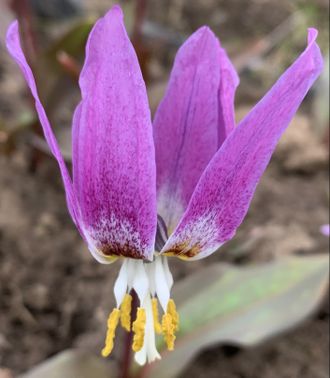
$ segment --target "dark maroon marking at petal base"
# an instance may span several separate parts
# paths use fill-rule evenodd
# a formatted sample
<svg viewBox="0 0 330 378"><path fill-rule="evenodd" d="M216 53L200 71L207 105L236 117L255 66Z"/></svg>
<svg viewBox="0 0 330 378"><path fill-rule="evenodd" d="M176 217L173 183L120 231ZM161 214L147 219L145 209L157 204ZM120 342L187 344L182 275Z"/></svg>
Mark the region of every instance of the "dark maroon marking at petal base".
<svg viewBox="0 0 330 378"><path fill-rule="evenodd" d="M145 256L137 249L133 247L127 243L123 245L118 243L112 243L110 244L104 244L98 247L99 250L106 256L116 256L120 257L120 256L128 258L139 259L145 259Z"/></svg>

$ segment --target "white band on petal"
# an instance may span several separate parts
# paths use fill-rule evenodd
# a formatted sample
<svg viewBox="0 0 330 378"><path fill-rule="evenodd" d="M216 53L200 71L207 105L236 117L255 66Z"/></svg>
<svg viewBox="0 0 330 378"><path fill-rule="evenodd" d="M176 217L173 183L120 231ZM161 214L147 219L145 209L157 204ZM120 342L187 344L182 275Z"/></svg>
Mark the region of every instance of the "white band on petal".
<svg viewBox="0 0 330 378"><path fill-rule="evenodd" d="M103 264L110 264L117 260L117 257L107 256L103 255L94 245L93 243L89 243L88 246L88 248L93 257L100 263ZM87 240L87 237L86 238Z"/></svg>

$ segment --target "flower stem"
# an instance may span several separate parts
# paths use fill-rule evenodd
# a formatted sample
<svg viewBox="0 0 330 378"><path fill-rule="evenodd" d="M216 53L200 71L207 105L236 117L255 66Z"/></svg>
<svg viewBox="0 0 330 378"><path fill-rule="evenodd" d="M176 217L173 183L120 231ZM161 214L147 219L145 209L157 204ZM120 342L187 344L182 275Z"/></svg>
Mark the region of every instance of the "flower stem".
<svg viewBox="0 0 330 378"><path fill-rule="evenodd" d="M125 334L124 346L123 348L121 365L120 374L120 378L131 378L131 373L130 373L132 354L132 348L133 332L131 331ZM134 290L132 290L130 294L132 295L132 301L131 316L133 320L134 318L135 320L137 310L137 306L138 302L137 296ZM131 321L131 330L132 328L132 320Z"/></svg>

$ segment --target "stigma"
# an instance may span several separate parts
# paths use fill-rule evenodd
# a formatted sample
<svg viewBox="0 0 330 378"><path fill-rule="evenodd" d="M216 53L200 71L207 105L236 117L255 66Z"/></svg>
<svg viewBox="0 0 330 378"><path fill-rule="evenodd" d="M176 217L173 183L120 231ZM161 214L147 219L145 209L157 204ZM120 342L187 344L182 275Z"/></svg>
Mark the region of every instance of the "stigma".
<svg viewBox="0 0 330 378"><path fill-rule="evenodd" d="M102 351L102 356L105 357L109 356L113 350L116 330L119 324L128 332L133 332L132 348L135 353L135 359L138 364L143 365L147 362L152 362L161 358L156 347L156 335L162 336L168 350L173 351L176 337L176 333L179 327L179 318L174 301L170 297L170 291L173 284L173 278L168 266L167 257L156 257L154 261L146 263L140 260L124 259L116 281L114 287L114 293L116 300L116 308L112 310L108 318L105 345ZM131 290L135 290L139 303L135 314L132 313L132 301Z"/></svg>

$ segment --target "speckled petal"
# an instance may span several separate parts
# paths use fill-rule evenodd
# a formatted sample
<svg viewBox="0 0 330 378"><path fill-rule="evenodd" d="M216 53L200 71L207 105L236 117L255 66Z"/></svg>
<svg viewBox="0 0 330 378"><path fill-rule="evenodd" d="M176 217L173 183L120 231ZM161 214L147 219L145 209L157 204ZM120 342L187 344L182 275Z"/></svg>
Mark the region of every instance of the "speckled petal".
<svg viewBox="0 0 330 378"><path fill-rule="evenodd" d="M9 27L7 32L6 41L7 49L20 68L28 85L35 102L36 110L47 142L51 151L58 163L61 173L63 181L65 187L67 203L69 211L74 222L82 234L79 223L79 212L70 176L67 169L57 142L46 114L39 98L35 81L32 71L27 62L21 47L19 33L18 21L14 21Z"/></svg>
<svg viewBox="0 0 330 378"><path fill-rule="evenodd" d="M203 27L198 30L186 41L177 54L166 93L156 113L154 123L154 136L156 149L158 212L167 224L169 232L173 231L185 209L193 191L203 171L224 140L234 127L234 121L233 102L235 90L238 83L238 77L225 52L220 46L219 41L209 28Z"/></svg>
<svg viewBox="0 0 330 378"><path fill-rule="evenodd" d="M236 230L243 220L247 212L257 184L268 163L280 137L287 127L307 92L321 72L323 63L319 48L316 43L317 31L310 28L308 35L308 45L306 49L294 63L280 78L265 96L240 123L225 141L204 172L193 194L187 210L174 233L167 242L162 251L164 253L175 254L185 258L202 258L213 252L225 242L233 237Z"/></svg>
<svg viewBox="0 0 330 378"><path fill-rule="evenodd" d="M123 256L141 259L148 259L152 257L157 222L156 213L156 189L154 148L150 113L145 86L134 49L127 35L123 22L122 10L115 5L107 14L96 23L89 37L86 49L86 58L79 82L82 94L82 100L75 112L73 124L73 183L80 207L84 230L88 235L88 239L105 256Z"/></svg>

